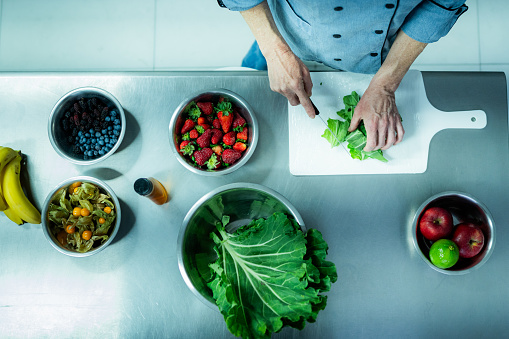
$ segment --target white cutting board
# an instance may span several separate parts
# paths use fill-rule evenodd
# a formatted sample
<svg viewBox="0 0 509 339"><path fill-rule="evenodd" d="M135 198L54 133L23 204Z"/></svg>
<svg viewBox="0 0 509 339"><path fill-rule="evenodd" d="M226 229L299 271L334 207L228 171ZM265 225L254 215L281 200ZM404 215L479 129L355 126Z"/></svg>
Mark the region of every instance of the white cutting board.
<svg viewBox="0 0 509 339"><path fill-rule="evenodd" d="M362 160L352 159L342 146L332 148L327 140L321 137L326 128L319 118L310 119L302 107L288 105L289 121L289 168L292 175L328 175L424 173L427 168L429 145L434 135L441 130L452 128L482 129L487 125L487 118L485 112L480 110L449 112L440 111L431 105L427 98L421 72L412 70L408 72L396 92L396 103L403 122L405 132L404 141L383 152L388 160L387 164L373 159ZM341 98L355 90L361 97L371 81L372 75L359 74L344 72L313 72L311 76L313 83L312 100L319 110L322 117L326 122L328 118L338 119L336 112L345 107Z"/></svg>

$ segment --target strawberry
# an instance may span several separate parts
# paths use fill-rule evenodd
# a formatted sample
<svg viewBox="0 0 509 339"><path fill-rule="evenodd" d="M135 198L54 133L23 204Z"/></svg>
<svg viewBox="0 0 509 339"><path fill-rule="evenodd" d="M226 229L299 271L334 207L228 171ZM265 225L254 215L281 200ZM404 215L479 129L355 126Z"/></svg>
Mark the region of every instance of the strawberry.
<svg viewBox="0 0 509 339"><path fill-rule="evenodd" d="M207 119L206 121L206 118L202 117L199 117L197 120L198 125L202 125L206 123Z"/></svg>
<svg viewBox="0 0 509 339"><path fill-rule="evenodd" d="M189 133L189 136L191 139L195 139L199 137L199 134L197 130L196 129L192 129Z"/></svg>
<svg viewBox="0 0 509 339"><path fill-rule="evenodd" d="M180 145L180 152L185 155L192 155L192 154L194 150L194 144L189 141L182 141Z"/></svg>
<svg viewBox="0 0 509 339"><path fill-rule="evenodd" d="M221 125L222 129L224 133L228 133L230 130L233 120L233 116L232 112L224 111L219 111L217 114L218 119Z"/></svg>
<svg viewBox="0 0 509 339"><path fill-rule="evenodd" d="M211 144L217 144L222 140L223 136L223 134L221 130L217 129L213 128L215 129L211 129L212 133Z"/></svg>
<svg viewBox="0 0 509 339"><path fill-rule="evenodd" d="M223 162L227 164L231 164L235 163L238 159L240 159L242 155L241 152L233 149L225 149L222 154L222 158Z"/></svg>
<svg viewBox="0 0 509 339"><path fill-rule="evenodd" d="M236 142L233 146L233 149L241 152L245 151L247 147L245 143L240 142Z"/></svg>
<svg viewBox="0 0 509 339"><path fill-rule="evenodd" d="M248 135L248 127L243 127L242 131L238 133L237 134L237 139L241 139L242 140L247 141Z"/></svg>
<svg viewBox="0 0 509 339"><path fill-rule="evenodd" d="M210 142L212 135L212 130L208 129L209 130L205 130L205 132L199 137L196 140L198 144L201 148L209 147L210 146Z"/></svg>
<svg viewBox="0 0 509 339"><path fill-rule="evenodd" d="M184 124L184 125L181 130L181 134L183 134L193 129L195 125L194 121L190 120L192 119L187 119Z"/></svg>
<svg viewBox="0 0 509 339"><path fill-rule="evenodd" d="M212 148L213 152L217 155L220 156L222 154L223 150L222 146L218 145L217 145L213 147Z"/></svg>
<svg viewBox="0 0 509 339"><path fill-rule="evenodd" d="M234 112L234 115L235 117L233 121L233 127L234 129L240 126L241 127L242 127L246 124L246 120L236 112Z"/></svg>
<svg viewBox="0 0 509 339"><path fill-rule="evenodd" d="M213 153L212 149L208 148L203 148L202 150L196 151L193 154L194 157L197 164L200 166L204 165L210 158L214 153Z"/></svg>
<svg viewBox="0 0 509 339"><path fill-rule="evenodd" d="M224 144L231 146L234 145L234 144L236 140L236 133L232 131L228 133L227 133L223 136L223 140Z"/></svg>
<svg viewBox="0 0 509 339"><path fill-rule="evenodd" d="M210 129L210 125L208 124L202 124L201 127L203 127L204 130Z"/></svg>
<svg viewBox="0 0 509 339"><path fill-rule="evenodd" d="M197 105L200 109L205 115L209 115L213 113L213 106L212 102L197 102Z"/></svg>
<svg viewBox="0 0 509 339"><path fill-rule="evenodd" d="M214 120L218 120L214 118L216 117L215 116L211 114L212 115L207 115L206 118L208 123L211 124L212 124Z"/></svg>
<svg viewBox="0 0 509 339"><path fill-rule="evenodd" d="M219 121L219 119L214 119L212 123L213 127L217 129L221 129L221 125Z"/></svg>

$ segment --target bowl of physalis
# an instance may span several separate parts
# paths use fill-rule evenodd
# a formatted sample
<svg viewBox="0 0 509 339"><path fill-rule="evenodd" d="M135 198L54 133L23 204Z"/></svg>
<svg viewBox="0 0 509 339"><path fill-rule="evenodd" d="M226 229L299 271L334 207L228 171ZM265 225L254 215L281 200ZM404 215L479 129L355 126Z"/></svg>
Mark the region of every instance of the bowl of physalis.
<svg viewBox="0 0 509 339"><path fill-rule="evenodd" d="M105 183L98 179L84 176L70 178L64 181L51 191L44 204L42 214L43 230L47 239L55 249L64 254L75 257L83 257L98 253L108 246L113 240L120 226L121 214L119 201L112 189Z"/></svg>

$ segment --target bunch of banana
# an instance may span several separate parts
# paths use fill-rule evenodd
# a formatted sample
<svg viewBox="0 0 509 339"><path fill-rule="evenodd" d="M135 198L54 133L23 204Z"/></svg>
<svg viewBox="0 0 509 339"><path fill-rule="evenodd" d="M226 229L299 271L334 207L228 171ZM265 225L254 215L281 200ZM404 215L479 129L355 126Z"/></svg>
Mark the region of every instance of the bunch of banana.
<svg viewBox="0 0 509 339"><path fill-rule="evenodd" d="M35 224L41 223L41 214L33 205L26 196L22 188L20 180L21 164L21 156L19 152L7 147L0 146L0 211L3 211L8 218L20 226L24 222Z"/></svg>

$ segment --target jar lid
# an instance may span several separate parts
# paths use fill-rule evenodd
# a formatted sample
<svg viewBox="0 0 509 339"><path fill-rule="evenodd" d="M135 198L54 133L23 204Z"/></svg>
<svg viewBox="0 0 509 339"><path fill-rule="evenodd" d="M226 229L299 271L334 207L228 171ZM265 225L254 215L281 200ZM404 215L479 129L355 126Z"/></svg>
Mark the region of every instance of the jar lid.
<svg viewBox="0 0 509 339"><path fill-rule="evenodd" d="M138 194L143 195L147 195L151 193L153 189L153 185L151 181L146 178L140 178L135 181L134 185L134 189Z"/></svg>

